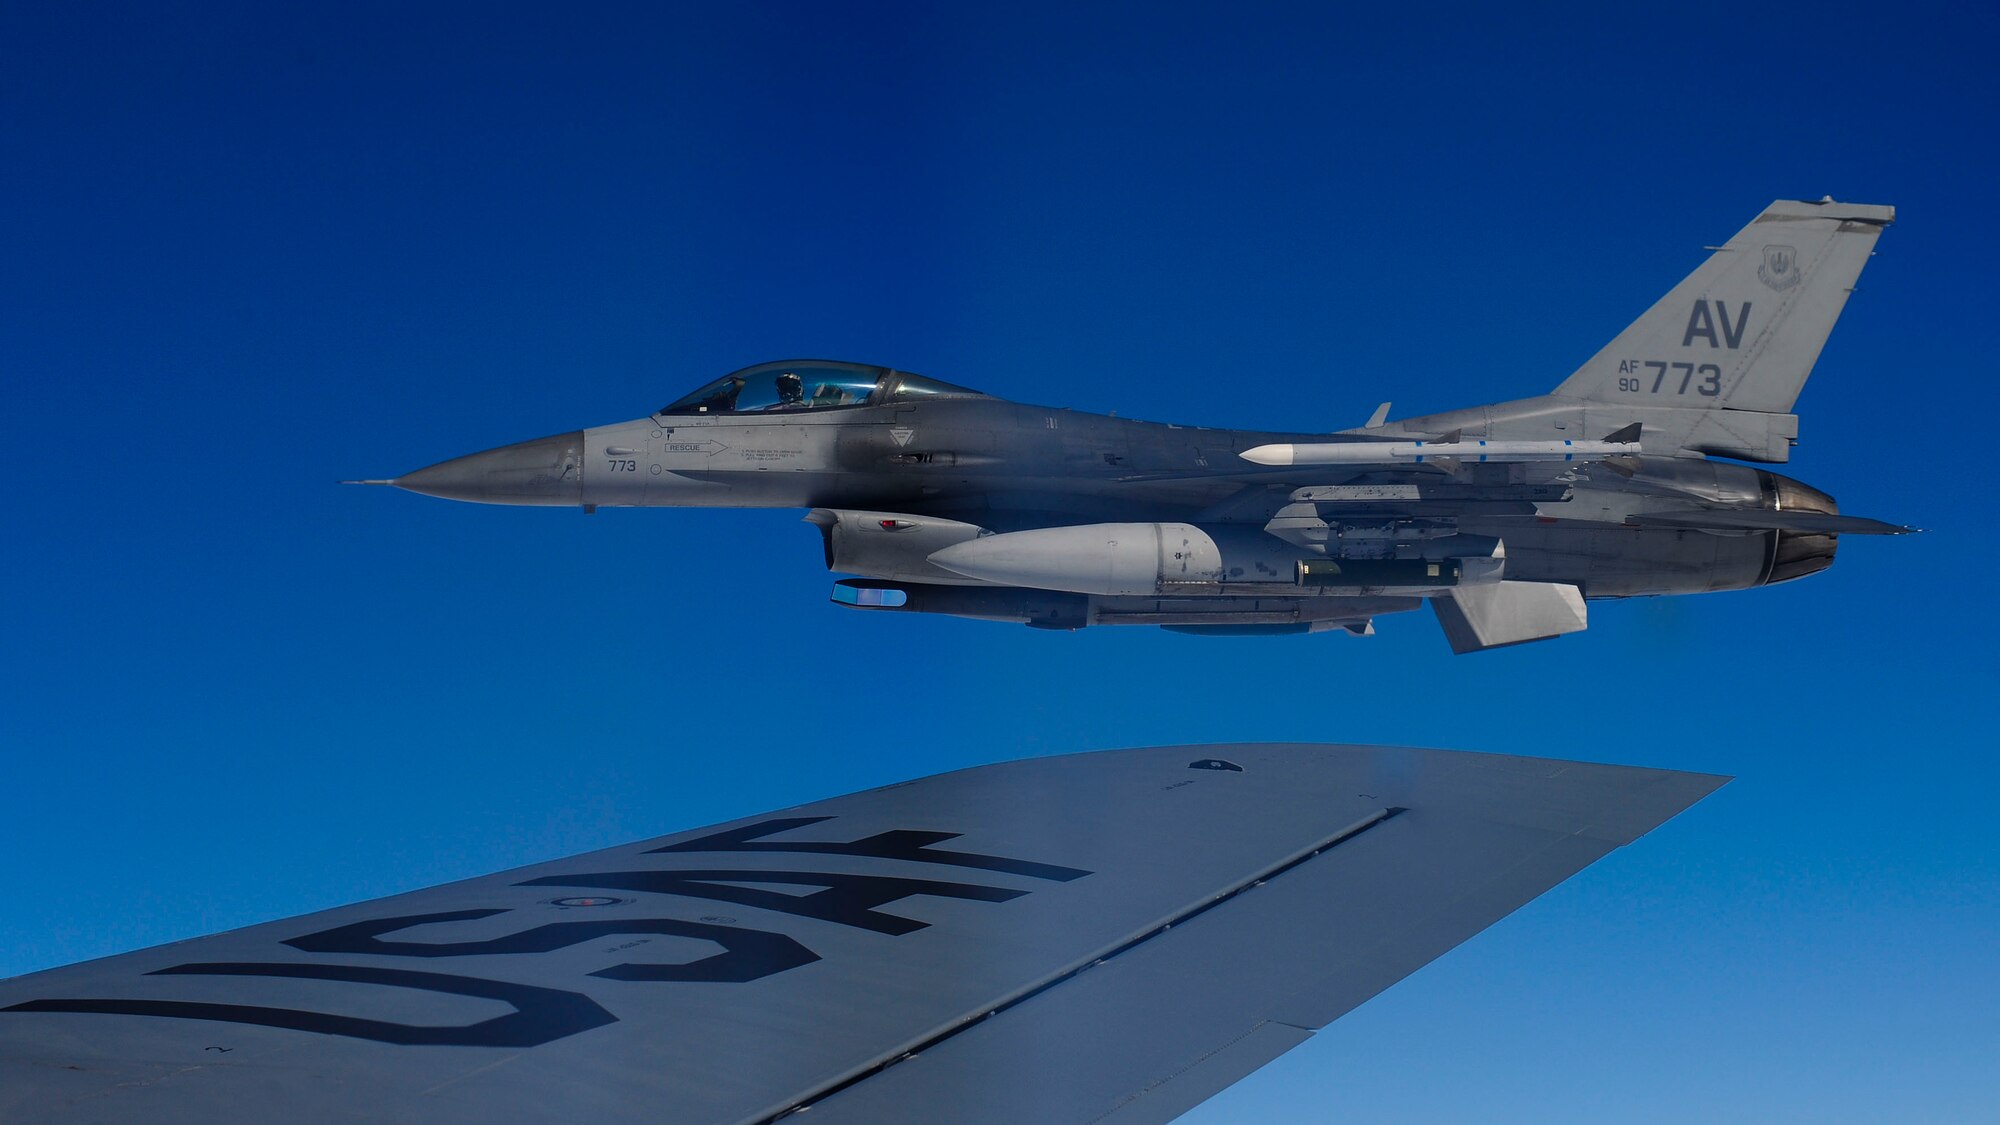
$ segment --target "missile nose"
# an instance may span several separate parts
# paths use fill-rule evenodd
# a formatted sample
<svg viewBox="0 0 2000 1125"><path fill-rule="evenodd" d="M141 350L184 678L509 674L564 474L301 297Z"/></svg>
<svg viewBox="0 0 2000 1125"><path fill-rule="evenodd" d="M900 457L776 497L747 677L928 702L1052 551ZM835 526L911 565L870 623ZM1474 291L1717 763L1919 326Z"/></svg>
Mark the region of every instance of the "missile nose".
<svg viewBox="0 0 2000 1125"><path fill-rule="evenodd" d="M399 488L426 495L455 500L498 504L559 506L578 505L582 500L582 430L505 446L452 459L406 474L388 482Z"/></svg>

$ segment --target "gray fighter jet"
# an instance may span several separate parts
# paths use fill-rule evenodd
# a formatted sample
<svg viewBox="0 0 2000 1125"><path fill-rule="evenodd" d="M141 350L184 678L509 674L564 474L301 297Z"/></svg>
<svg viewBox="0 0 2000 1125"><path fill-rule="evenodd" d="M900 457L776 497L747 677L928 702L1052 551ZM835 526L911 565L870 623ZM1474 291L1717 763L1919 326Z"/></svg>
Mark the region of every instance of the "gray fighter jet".
<svg viewBox="0 0 2000 1125"><path fill-rule="evenodd" d="M1740 589L1797 579L1829 566L1841 534L1897 534L1910 528L1840 514L1832 496L1783 475L1729 461L1785 463L1799 431L1793 405L1893 208L1826 201L1777 201L1547 395L1389 422L1386 402L1365 426L1333 433L1256 432L1154 423L1017 403L892 368L811 359L760 364L723 377L640 419L474 453L380 483L447 499L522 505L801 507L823 535L828 568L852 575L834 585L833 601L867 610L938 613L1064 629L1103 624L1157 625L1192 633L1372 632L1373 617L1430 604L1460 654L1583 630L1588 600Z"/></svg>

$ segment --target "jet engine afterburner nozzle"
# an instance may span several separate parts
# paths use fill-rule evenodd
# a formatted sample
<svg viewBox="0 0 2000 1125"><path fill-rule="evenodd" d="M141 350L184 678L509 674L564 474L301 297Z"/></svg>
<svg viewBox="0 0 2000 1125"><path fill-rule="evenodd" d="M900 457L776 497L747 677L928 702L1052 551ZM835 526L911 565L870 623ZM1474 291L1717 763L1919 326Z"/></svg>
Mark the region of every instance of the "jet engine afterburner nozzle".
<svg viewBox="0 0 2000 1125"><path fill-rule="evenodd" d="M1775 532L1772 553L1760 585L1770 585L1802 578L1831 567L1838 545L1838 535L1785 530ZM1831 495L1791 478L1761 470L1772 506L1782 512L1814 512L1839 515L1839 506Z"/></svg>
<svg viewBox="0 0 2000 1125"><path fill-rule="evenodd" d="M1838 537L1834 535L1816 534L1781 530L1777 532L1771 561L1761 585L1770 585L1802 578L1831 567L1838 546Z"/></svg>

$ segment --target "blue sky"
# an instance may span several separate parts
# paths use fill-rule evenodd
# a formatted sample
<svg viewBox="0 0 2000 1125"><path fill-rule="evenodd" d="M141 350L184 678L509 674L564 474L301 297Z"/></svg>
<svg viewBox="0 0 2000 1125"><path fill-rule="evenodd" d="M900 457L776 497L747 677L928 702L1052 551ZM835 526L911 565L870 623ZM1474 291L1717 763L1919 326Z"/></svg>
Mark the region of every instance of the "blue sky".
<svg viewBox="0 0 2000 1125"><path fill-rule="evenodd" d="M0 976L241 925L979 762L1091 748L1211 740L1398 742L1717 771L1740 780L1341 1021L1188 1119L1991 1121L2000 1062L2000 830L1994 819L1992 504L1982 432L1997 408L1991 347L1998 19L1967 7L1677 6L1654 17L1590 8L1036 6L687 6L12 6L0 23L0 397L16 443L0 614L9 666L0 703ZM1426 614L1384 620L1379 637L1197 638L1118 628L1055 635L995 624L858 614L829 605L816 535L790 512L510 511L337 486L504 442L636 416L733 367L811 354L886 363L1028 401L1208 425L1331 429L1358 424L1386 397L1402 416L1546 391L1773 198L1828 195L1900 208L1800 403L1804 437L1787 472L1835 494L1849 511L1930 527L1919 539L1846 542L1832 571L1774 590L1595 607L1588 634L1455 659ZM838 707L773 706L772 667L843 686Z"/></svg>

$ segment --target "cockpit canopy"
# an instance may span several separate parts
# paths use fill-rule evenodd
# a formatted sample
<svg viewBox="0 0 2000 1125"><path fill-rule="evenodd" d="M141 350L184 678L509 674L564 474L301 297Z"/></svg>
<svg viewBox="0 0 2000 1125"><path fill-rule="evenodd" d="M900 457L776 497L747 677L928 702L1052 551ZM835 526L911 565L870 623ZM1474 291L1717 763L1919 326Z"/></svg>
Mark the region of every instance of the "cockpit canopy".
<svg viewBox="0 0 2000 1125"><path fill-rule="evenodd" d="M760 364L734 372L671 403L659 412L664 415L719 414L804 411L869 405L931 397L985 397L977 392L944 382L883 367L826 360L793 360Z"/></svg>

